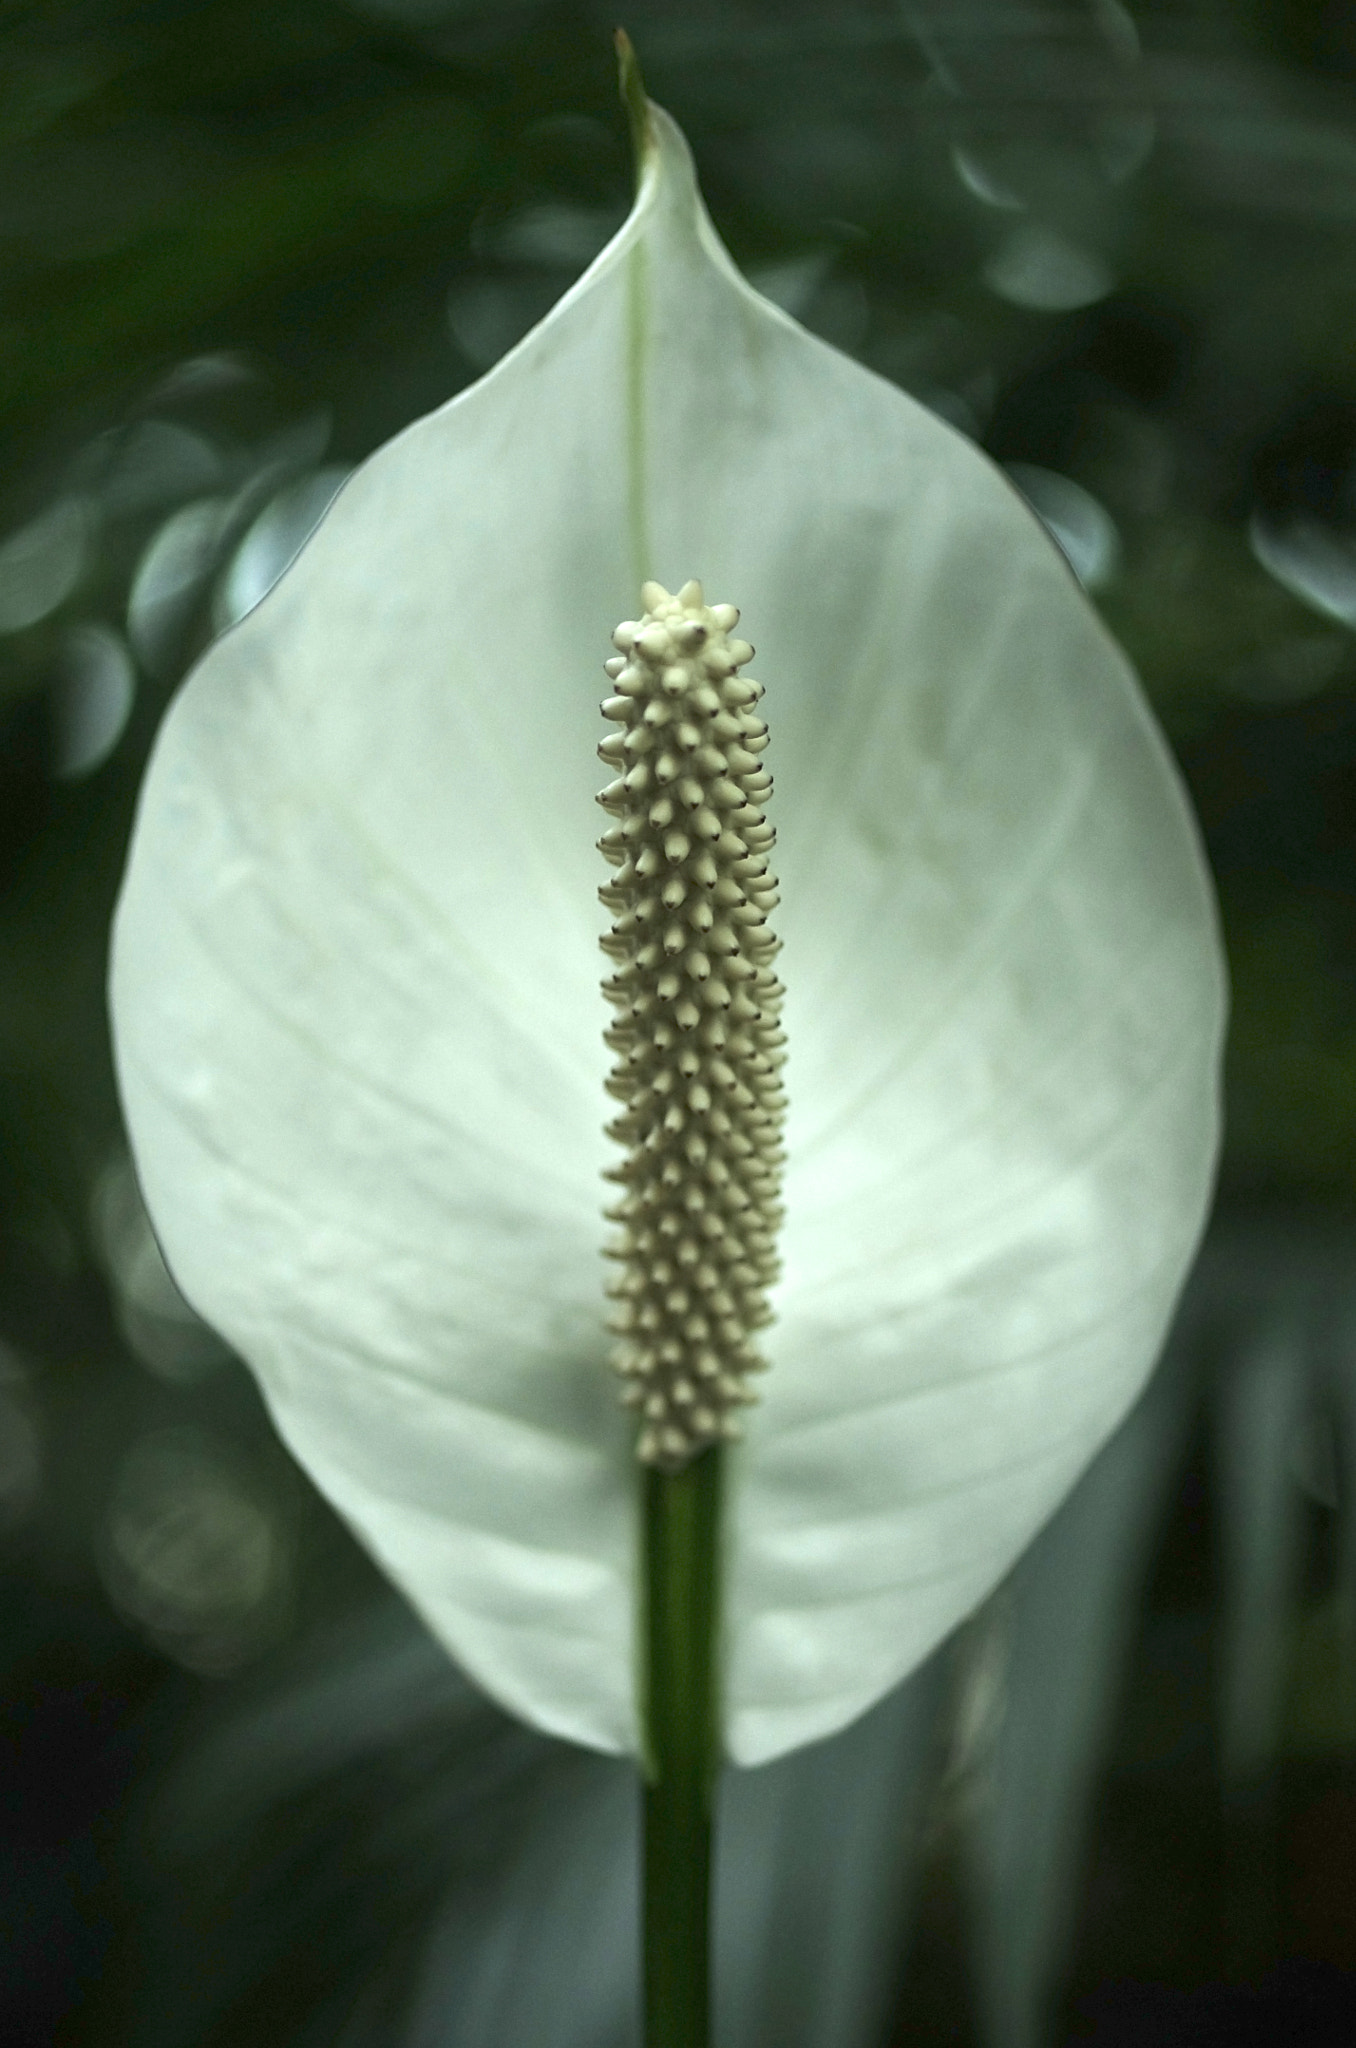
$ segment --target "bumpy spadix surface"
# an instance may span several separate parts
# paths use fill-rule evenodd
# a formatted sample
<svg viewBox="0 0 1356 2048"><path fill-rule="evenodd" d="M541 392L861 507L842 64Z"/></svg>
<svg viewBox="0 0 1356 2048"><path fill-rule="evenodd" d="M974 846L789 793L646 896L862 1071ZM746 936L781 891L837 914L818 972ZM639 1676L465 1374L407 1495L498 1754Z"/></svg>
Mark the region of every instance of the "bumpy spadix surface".
<svg viewBox="0 0 1356 2048"><path fill-rule="evenodd" d="M554 313L485 379L366 463L276 590L208 655L167 716L144 790L114 939L113 1006L120 1082L147 1200L180 1286L251 1362L293 1451L473 1676L530 1721L599 1747L634 1747L635 1457L607 1362L599 1236L606 1056L597 968L596 715L598 652L646 576L732 595L756 627L760 669L776 681L775 770L790 1090L782 1261L760 1400L730 1456L725 1720L732 1755L753 1763L842 1726L908 1670L995 1582L1132 1400L1153 1359L1200 1225L1214 1158L1222 979L1207 882L1177 781L1128 672L1045 535L994 469L939 421L784 318L739 280L703 212L681 136L657 111L641 193L625 227Z"/></svg>
<svg viewBox="0 0 1356 2048"><path fill-rule="evenodd" d="M627 1154L610 1176L620 1183L620 1198L607 1215L620 1229L607 1250L620 1266L609 1324L626 1403L640 1411L639 1458L675 1472L706 1446L741 1437L736 1407L755 1398L748 1377L764 1364L753 1334L770 1320L766 1289L777 1276L783 1121L781 986L772 968L778 946L766 920L778 897L768 858L775 836L764 810L772 780L761 760L769 729L753 710L763 686L736 672L754 654L749 642L731 639L737 608L707 605L695 579L674 596L655 582L644 585L645 616L615 629L618 654L606 664L614 689L601 711L623 729L600 744L599 755L618 771L598 800L616 818L599 843L615 873L598 894L614 918L601 946L616 965L603 988L616 1013L606 1041L617 1057L607 1086L626 1106L608 1129Z"/></svg>

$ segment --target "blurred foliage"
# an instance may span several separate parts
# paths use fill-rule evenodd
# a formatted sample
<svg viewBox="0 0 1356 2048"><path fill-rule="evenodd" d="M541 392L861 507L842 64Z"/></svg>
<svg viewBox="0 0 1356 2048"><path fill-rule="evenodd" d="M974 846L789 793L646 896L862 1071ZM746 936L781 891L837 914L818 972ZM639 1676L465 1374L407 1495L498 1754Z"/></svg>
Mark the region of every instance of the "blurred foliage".
<svg viewBox="0 0 1356 2048"><path fill-rule="evenodd" d="M141 766L165 700L201 646L263 593L352 463L481 372L555 300L622 217L631 178L605 9L571 0L0 0L0 1558L8 1745L0 2034L10 2043L453 2042L436 1987L481 1985L484 2048L509 2006L486 1958L539 1915L561 1957L574 1940L550 1844L589 1840L595 1875L630 1856L624 1801L606 1772L505 1728L384 1613L374 1576L277 1447L249 1383L179 1298L155 1248L123 1153L102 1008L106 932ZM1236 993L1222 1223L1187 1309L1191 1358L994 1606L887 1725L900 1799L852 1839L888 1914L797 2039L847 2042L899 1976L910 1858L928 1868L906 1982L912 2040L959 2040L970 2008L992 2048L1038 2041L1072 1969L1081 2040L1246 2038L1246 2023L1301 2041L1303 1999L1352 2030L1338 1977L1274 1978L1261 2019L1190 2001L1212 1975L1247 1984L1286 1954L1353 1970L1352 1735L1349 1374L1356 1105L1356 32L1341 0L1011 1L637 0L627 13L652 89L687 128L716 221L753 279L806 322L975 436L1033 499L1138 665L1185 769L1217 876ZM825 1915L809 1851L884 1769L871 1729L770 1793L740 1792L749 1914L729 1952L745 2031ZM625 2004L579 2014L581 2044L625 2038ZM628 1951L597 1923L596 1983L625 1984ZM962 1925L982 1929L972 1993L956 1960ZM778 1892L769 1830L801 1845ZM1157 1975L1182 1990L1136 2003L1124 1986ZM1042 1871L1011 1870L1012 1846L1042 1840ZM594 1887L623 1913L627 1878Z"/></svg>

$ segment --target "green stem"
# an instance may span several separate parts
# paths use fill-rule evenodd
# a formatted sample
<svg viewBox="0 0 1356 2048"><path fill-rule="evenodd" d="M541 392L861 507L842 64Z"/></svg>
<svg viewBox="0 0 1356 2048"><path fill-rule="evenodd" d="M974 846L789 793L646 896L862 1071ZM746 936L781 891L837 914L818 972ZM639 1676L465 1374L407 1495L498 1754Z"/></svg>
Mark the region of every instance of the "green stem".
<svg viewBox="0 0 1356 2048"><path fill-rule="evenodd" d="M644 2048L708 2048L710 2000L709 1939L713 1800L720 1758L717 1654L721 1453L711 1448L674 1475L647 1468L644 1479L645 1612L644 1675L647 1752L644 1800L643 1917Z"/></svg>

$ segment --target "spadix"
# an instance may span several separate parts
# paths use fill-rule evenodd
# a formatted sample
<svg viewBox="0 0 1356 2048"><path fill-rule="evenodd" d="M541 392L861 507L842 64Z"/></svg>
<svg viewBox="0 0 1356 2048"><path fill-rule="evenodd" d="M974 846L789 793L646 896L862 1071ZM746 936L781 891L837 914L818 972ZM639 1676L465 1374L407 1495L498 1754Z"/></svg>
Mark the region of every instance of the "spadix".
<svg viewBox="0 0 1356 2048"><path fill-rule="evenodd" d="M616 965L603 990L617 1011L606 1042L618 1057L607 1086L626 1105L608 1133L628 1148L624 1164L611 1171L622 1192L609 1217L621 1230L608 1251L621 1265L610 1322L627 1404L640 1411L639 1457L674 1472L705 1447L741 1437L736 1407L754 1398L747 1377L765 1364L753 1336L768 1321L767 1288L777 1276L783 1125L781 986L772 969L777 946L766 920L778 897L767 859L775 836L763 809L772 784L761 760L769 729L751 710L763 687L737 672L754 649L729 635L739 615L732 605L706 606L700 583L691 580L675 597L653 581L645 585L646 616L615 629L620 654L606 664L616 693L601 709L624 729L597 751L620 772L598 799L617 819L599 843L615 872L599 896L616 918L601 944Z"/></svg>

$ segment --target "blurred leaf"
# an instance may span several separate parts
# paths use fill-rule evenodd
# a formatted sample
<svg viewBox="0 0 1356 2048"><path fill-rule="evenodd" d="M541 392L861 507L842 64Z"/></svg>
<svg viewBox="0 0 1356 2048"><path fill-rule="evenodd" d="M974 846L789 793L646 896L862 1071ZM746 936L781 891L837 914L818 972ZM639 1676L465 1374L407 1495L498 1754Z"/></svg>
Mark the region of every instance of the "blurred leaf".
<svg viewBox="0 0 1356 2048"><path fill-rule="evenodd" d="M1295 1445L1311 1401L1309 1333L1304 1301L1280 1299L1267 1317L1236 1337L1223 1358L1217 1387L1219 1508L1223 1589L1221 1681L1222 1762L1229 1789L1253 1789L1274 1765L1280 1751L1291 1621L1300 1592L1304 1525L1303 1502L1294 1473Z"/></svg>
<svg viewBox="0 0 1356 2048"><path fill-rule="evenodd" d="M1138 1612L1139 1599L1167 1496L1179 1467L1194 1391L1190 1352L1178 1337L1132 1413L1018 1564L997 1601L993 1622L1003 1643L995 1726L968 1815L968 1846L974 1892L976 1977L983 2036L990 2048L1042 2048L1054 2039L1054 2006L1075 1923L1096 1798Z"/></svg>
<svg viewBox="0 0 1356 2048"><path fill-rule="evenodd" d="M313 1648L184 1751L134 1843L139 1891L151 1877L154 1939L134 2020L137 2048L223 2048L249 2034L298 2048L341 2040L356 2048L632 2048L637 2039L639 1807L630 1766L551 1743L510 1722L471 1691L405 1612L385 1603ZM843 1734L758 1771L725 1773L716 1887L719 2048L865 2048L882 2037L898 1975L940 1679L931 1667Z"/></svg>
<svg viewBox="0 0 1356 2048"><path fill-rule="evenodd" d="M365 117L354 134L341 130L325 140L295 146L263 164L245 163L228 179L168 200L159 217L115 253L30 278L15 307L24 324L0 327L0 409L34 406L63 388L91 376L120 355L158 352L213 314L220 314L253 291L330 272L344 249L363 248L367 261L380 238L400 233L405 208L447 205L474 173L477 122L467 105L450 92L443 98Z"/></svg>

